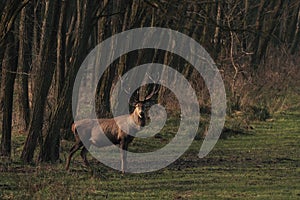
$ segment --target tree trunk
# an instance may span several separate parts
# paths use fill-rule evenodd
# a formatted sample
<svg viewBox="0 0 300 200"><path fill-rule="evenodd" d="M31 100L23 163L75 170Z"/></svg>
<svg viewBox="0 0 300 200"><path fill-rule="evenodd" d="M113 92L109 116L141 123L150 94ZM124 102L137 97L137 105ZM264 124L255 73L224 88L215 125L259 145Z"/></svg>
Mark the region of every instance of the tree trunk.
<svg viewBox="0 0 300 200"><path fill-rule="evenodd" d="M6 38L12 28L13 28L14 22L20 12L29 2L29 0L7 0L5 6L3 5L5 4L1 4L1 12L0 35L0 48L3 48L3 46L5 43Z"/></svg>
<svg viewBox="0 0 300 200"><path fill-rule="evenodd" d="M63 88L57 105L56 106L48 126L45 131L46 138L39 154L39 161L44 162L49 162L47 161L56 162L59 158L60 136L60 129L62 125L65 118L65 114L68 108L71 103L73 85L76 77L77 72L87 52L86 51L89 37L91 33L92 27L92 19L96 16L92 15L100 8L89 1L82 1L77 0L77 23L75 33L74 35L75 39L75 45L72 50L71 57L72 58L67 71Z"/></svg>
<svg viewBox="0 0 300 200"><path fill-rule="evenodd" d="M269 1L265 0L261 0L260 6L258 12L256 19L255 26L256 35L252 44L253 53L251 59L251 64L256 71L260 62L258 54L259 56L260 52L259 54L259 48L262 38L262 32L264 20L264 16L265 10L268 5Z"/></svg>
<svg viewBox="0 0 300 200"><path fill-rule="evenodd" d="M4 85L2 85L3 105L3 114L2 131L1 146L1 150L0 155L10 157L11 155L11 142L12 120L13 99L14 89L14 84L16 75L16 71L17 67L15 55L16 48L15 47L15 41L14 36L12 32L10 32L7 37L7 46L3 62L3 68L2 73L3 73L2 77Z"/></svg>
<svg viewBox="0 0 300 200"><path fill-rule="evenodd" d="M45 1L45 14L43 18L42 30L41 33L39 47L39 54L35 58L33 62L35 68L37 72L34 82L33 110L34 116L33 114L29 125L28 134L22 153L21 158L24 162L32 162L38 138L42 139L43 118L44 116L45 104L48 93L51 83L55 67L54 67L52 58L51 54L54 49L55 40L58 22L57 17L59 6L60 1L56 0L57 1Z"/></svg>
<svg viewBox="0 0 300 200"><path fill-rule="evenodd" d="M18 65L20 69L18 71L20 75L18 81L18 95L19 115L20 115L19 119L21 123L21 127L22 127L24 131L27 131L29 125L30 117L29 96L28 80L30 65L30 53L31 45L30 45L32 36L31 38L32 31L30 30L31 28L31 22L25 18L30 16L31 8L26 7L22 10L20 19L19 34L19 48Z"/></svg>
<svg viewBox="0 0 300 200"><path fill-rule="evenodd" d="M214 40L213 38L214 43L214 47L215 55L212 56L215 57L215 59L218 54L219 54L220 50L220 31L221 21L222 13L221 2L218 0L216 2L217 9L216 7L217 11L216 12L216 25L214 33Z"/></svg>
<svg viewBox="0 0 300 200"><path fill-rule="evenodd" d="M23 0L25 1L19 0L9 0L5 1L1 1L0 6L0 56L0 71L1 69L0 78L1 85L2 83L1 78L2 74L2 62L4 55L6 47L5 46L7 43L7 37L10 31L13 27L15 20L22 9L24 7L29 3L29 0ZM3 105L0 101L0 110L2 110L3 109ZM4 99L2 97L1 101L2 101Z"/></svg>
<svg viewBox="0 0 300 200"><path fill-rule="evenodd" d="M55 91L54 93L55 95L57 101L62 91L65 75L65 55L66 35L66 7L68 3L68 1L63 1L60 10L59 23L58 27L57 40L56 59L56 65L55 84Z"/></svg>
<svg viewBox="0 0 300 200"><path fill-rule="evenodd" d="M246 31L247 29L248 23L247 19L248 19L249 1L249 0L245 0L244 12L243 19L243 30ZM243 50L246 51L248 47L248 43L247 36L246 32L243 33L242 46Z"/></svg>
<svg viewBox="0 0 300 200"><path fill-rule="evenodd" d="M290 50L291 54L296 54L294 53L298 50L296 49L299 49L300 37L300 5L299 5L297 14L296 25L295 30L296 28L295 32L292 42L292 44Z"/></svg>
<svg viewBox="0 0 300 200"><path fill-rule="evenodd" d="M282 0L278 0L277 3L274 3L275 10L274 11L275 14L274 15L272 18L272 22L270 23L270 27L268 31L267 29L267 35L261 42L260 46L258 47L257 56L257 60L256 64L260 64L260 63L264 57L266 53L268 45L271 39L273 33L275 29L277 24L278 24L278 19L279 21L282 14L282 12L284 5L284 3L288 1Z"/></svg>
<svg viewBox="0 0 300 200"><path fill-rule="evenodd" d="M103 75L97 88L97 95L95 100L96 106L96 110L97 116L102 118L111 116L110 101L110 95L112 84L112 82L117 72L117 68L121 67L124 68L125 66L123 62L123 67L122 65L119 64L122 63L122 62L119 58L117 62L116 60L109 68L107 68ZM112 35L116 34L122 31L124 21L122 21L128 19L127 18L123 19L125 18L122 16L126 16L126 12L122 14L121 12L125 10L125 4L129 2L127 1L128 2L120 1L114 1L112 2L112 6L110 12L113 13L118 13L111 18L111 22L112 26L110 31ZM112 47L111 52L112 56L114 52L114 47ZM122 58L125 63L124 58L124 56L123 56Z"/></svg>

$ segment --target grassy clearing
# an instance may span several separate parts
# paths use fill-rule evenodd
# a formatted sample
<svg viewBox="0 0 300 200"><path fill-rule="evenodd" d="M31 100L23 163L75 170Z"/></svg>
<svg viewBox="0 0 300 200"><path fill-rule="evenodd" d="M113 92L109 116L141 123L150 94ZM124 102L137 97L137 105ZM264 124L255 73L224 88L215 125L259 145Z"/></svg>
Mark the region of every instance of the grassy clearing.
<svg viewBox="0 0 300 200"><path fill-rule="evenodd" d="M44 164L36 166L23 165L17 159L21 146L24 141L24 136L14 137L14 150L15 158L11 161L2 160L0 168L0 199L123 199L244 199L300 199L300 113L294 110L292 114L288 112L275 115L273 121L252 123L256 134L238 135L232 136L224 140L219 140L212 152L203 159L196 158L200 148L201 140L194 141L189 150L178 160L168 167L157 172L142 174L127 174L123 176L119 173L93 160L93 170L87 170L83 165L78 154L71 165L71 171L67 172L64 169L64 156L71 143L63 144L62 156L63 162L55 164ZM137 150L144 145L137 142L132 145L132 150ZM161 138L156 138L152 148L166 140ZM166 132L174 131L169 127Z"/></svg>

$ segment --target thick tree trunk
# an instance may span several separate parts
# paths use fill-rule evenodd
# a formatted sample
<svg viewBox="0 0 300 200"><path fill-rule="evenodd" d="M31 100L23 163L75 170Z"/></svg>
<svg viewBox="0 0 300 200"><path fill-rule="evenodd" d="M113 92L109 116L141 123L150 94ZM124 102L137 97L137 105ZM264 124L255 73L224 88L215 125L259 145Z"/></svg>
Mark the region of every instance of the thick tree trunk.
<svg viewBox="0 0 300 200"><path fill-rule="evenodd" d="M15 55L16 48L15 47L15 41L14 36L12 32L10 32L7 37L7 46L4 58L3 63L2 77L4 85L2 85L3 108L3 113L2 132L0 155L5 156L11 157L11 142L12 120L12 112L13 104L14 84L16 75L16 71L17 67Z"/></svg>
<svg viewBox="0 0 300 200"><path fill-rule="evenodd" d="M1 1L0 6L0 71L1 69L0 78L1 85L2 83L1 78L2 74L2 62L4 55L5 49L6 49L5 45L7 45L7 37L13 27L15 20L22 9L23 8L29 3L29 0L9 0L5 1ZM4 109L3 108L3 105L0 101L0 110ZM2 101L4 99L2 97L1 101Z"/></svg>
<svg viewBox="0 0 300 200"><path fill-rule="evenodd" d="M110 93L112 85L112 82L117 73L124 70L122 70L118 69L120 66L124 69L125 65L124 64L124 57L122 57L123 62L123 66L122 67L122 62L120 59L108 68L104 73L97 88L97 94L95 102L96 104L96 110L97 116L101 118L108 117L111 115L110 98ZM124 11L126 7L125 6L126 3L130 3L129 2L128 0L126 1L113 1L112 3L112 7L110 7L110 12L113 13L118 13L111 18L111 24L112 24L110 32L113 35L118 33L122 31L123 24L126 19L126 12L124 13L119 13L120 11ZM114 47L112 47L111 52L113 55L114 51ZM121 74L117 74L117 76L119 75Z"/></svg>
<svg viewBox="0 0 300 200"><path fill-rule="evenodd" d="M71 103L73 85L76 77L76 74L87 52L86 51L88 43L92 28L92 17L94 17L92 13L96 13L99 7L95 5L91 2L82 2L78 0L77 3L77 23L75 31L75 45L72 49L71 58L72 58L67 71L64 84L58 103L55 108L49 123L49 125L45 131L46 138L41 148L39 155L39 161L44 162L49 162L47 161L56 162L59 158L60 136L60 129L62 125L65 118L65 114L68 108ZM81 5L85 5L82 9Z"/></svg>
<svg viewBox="0 0 300 200"><path fill-rule="evenodd" d="M45 104L48 93L51 83L55 67L54 67L51 54L54 48L55 40L58 22L57 17L59 6L60 1L56 0L57 1L47 1L45 4L45 14L43 18L43 22L39 46L39 54L35 58L34 63L37 73L34 82L33 109L33 113L32 118L29 125L28 136L26 140L25 145L22 152L21 159L25 162L32 162L38 138L42 139L43 118L44 116Z"/></svg>

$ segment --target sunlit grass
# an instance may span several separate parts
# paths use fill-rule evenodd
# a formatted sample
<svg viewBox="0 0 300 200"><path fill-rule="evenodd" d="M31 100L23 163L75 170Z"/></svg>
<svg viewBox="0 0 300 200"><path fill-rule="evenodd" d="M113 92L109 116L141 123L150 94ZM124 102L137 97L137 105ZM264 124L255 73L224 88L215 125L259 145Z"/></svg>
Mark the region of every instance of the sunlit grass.
<svg viewBox="0 0 300 200"><path fill-rule="evenodd" d="M235 135L219 141L211 153L203 159L198 159L197 154L201 145L201 140L194 141L189 150L178 160L166 168L156 172L141 174L128 174L122 175L117 171L110 169L89 156L92 161L92 169L88 169L82 166L82 162L78 153L71 164L71 169L68 173L64 169L64 160L67 153L67 149L71 146L72 142L63 143L61 155L62 162L55 164L44 164L35 166L23 165L18 159L25 136L14 137L13 149L13 160L1 160L0 175L0 199L125 199L300 199L300 112L295 111L292 113L286 112L273 116L273 120L266 122L256 122L251 124L254 128L255 134ZM152 146L148 149L161 147L164 137L169 138L169 132L177 131L171 127L167 127L161 134L163 138L153 138ZM137 151L144 146L137 142L130 147Z"/></svg>

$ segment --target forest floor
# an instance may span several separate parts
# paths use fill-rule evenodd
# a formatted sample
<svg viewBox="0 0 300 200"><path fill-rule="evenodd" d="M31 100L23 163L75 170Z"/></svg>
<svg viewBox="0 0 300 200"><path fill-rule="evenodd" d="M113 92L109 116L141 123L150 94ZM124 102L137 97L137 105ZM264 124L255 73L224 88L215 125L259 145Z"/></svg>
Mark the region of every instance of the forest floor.
<svg viewBox="0 0 300 200"><path fill-rule="evenodd" d="M201 144L201 140L194 141L189 150L174 163L167 167L158 171L144 174L128 174L122 175L118 172L105 166L89 156L93 166L93 171L82 166L82 162L78 153L71 164L70 171L65 171L64 167L67 150L73 142L62 143L61 163L54 164L24 165L18 160L19 154L25 139L25 135L16 135L13 139L13 158L9 161L1 159L0 172L0 199L123 199L300 199L300 110L277 113L268 122L255 122L251 124L255 133L251 134L235 135L219 140L210 154L201 160L197 156ZM136 142L131 148L139 148Z"/></svg>

